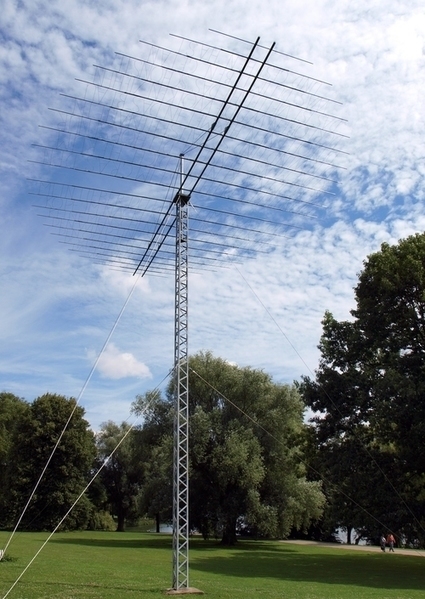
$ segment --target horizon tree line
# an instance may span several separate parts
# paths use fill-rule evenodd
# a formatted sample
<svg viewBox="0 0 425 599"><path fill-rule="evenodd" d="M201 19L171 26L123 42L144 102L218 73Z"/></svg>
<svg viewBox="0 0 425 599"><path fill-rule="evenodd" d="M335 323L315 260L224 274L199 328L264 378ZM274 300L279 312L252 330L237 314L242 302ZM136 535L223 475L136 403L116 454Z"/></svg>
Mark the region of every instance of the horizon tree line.
<svg viewBox="0 0 425 599"><path fill-rule="evenodd" d="M190 415L190 524L206 538L215 536L228 545L236 542L238 533L273 539L301 534L318 540L332 539L340 528L376 544L382 532L393 532L399 542L425 546L425 501L425 234L416 234L391 247L387 244L366 259L355 290L356 307L347 321L338 322L329 311L325 313L319 348L322 356L314 379L306 377L290 386L277 383L262 370L237 367L205 351L190 357L189 411ZM64 528L98 529L115 527L119 532L142 516L154 517L158 524L171 519L174 392L172 379L164 394L150 392L135 399L133 412L145 415L142 424L129 431L129 424L105 422L97 434L91 431L83 410L72 398L47 393L30 403L7 392L0 393L0 528L11 528L22 517L20 527L29 530L52 529L95 473L101 467L97 478L63 524ZM22 509L36 485L47 459L51 460L23 516ZM308 423L303 419L307 407L315 414ZM62 437L52 457L51 452L62 433ZM108 460L123 435L125 439Z"/></svg>

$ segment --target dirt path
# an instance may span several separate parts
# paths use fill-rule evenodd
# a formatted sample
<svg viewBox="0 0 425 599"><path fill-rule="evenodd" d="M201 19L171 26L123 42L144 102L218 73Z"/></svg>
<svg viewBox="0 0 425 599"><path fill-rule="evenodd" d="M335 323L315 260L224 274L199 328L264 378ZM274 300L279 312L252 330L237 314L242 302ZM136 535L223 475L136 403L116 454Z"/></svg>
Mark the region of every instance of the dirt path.
<svg viewBox="0 0 425 599"><path fill-rule="evenodd" d="M380 546L362 545L351 545L340 543L327 543L305 540L285 540L281 542L288 544L309 545L313 545L330 548L336 548L344 550L375 552L381 552ZM425 558L425 550L422 550L395 548L394 554L401 555L407 555ZM389 553L388 548L385 553Z"/></svg>

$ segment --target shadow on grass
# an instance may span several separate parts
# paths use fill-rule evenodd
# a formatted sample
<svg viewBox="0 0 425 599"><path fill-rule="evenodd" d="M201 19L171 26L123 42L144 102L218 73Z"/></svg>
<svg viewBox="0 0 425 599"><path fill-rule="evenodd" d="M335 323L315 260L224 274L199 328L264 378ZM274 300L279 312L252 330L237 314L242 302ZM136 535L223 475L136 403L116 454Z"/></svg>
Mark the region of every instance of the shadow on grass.
<svg viewBox="0 0 425 599"><path fill-rule="evenodd" d="M70 592L75 590L79 591L84 590L90 591L96 589L104 592L106 588L109 594L110 591L127 593L132 592L137 593L140 597L140 593L158 595L158 588L152 588L144 587L139 584L135 585L113 585L105 584L105 582L99 583L79 583L75 581L71 583L54 581L54 582L45 581L38 583L33 581L29 582L24 581L20 583L20 588L24 589L28 592L32 594L37 587L42 591L50 587L56 591L58 589L66 589Z"/></svg>
<svg viewBox="0 0 425 599"><path fill-rule="evenodd" d="M260 551L248 551L233 553L221 557L209 556L205 558L201 557L201 551L191 562L191 569L223 576L240 577L246 579L252 578L276 579L286 581L334 585L349 585L359 588L363 587L399 590L425 590L425 572L422 558L409 558L390 555L386 556L376 553L335 553L317 550L317 552L300 551L285 546L271 551L263 547ZM353 597L356 592L353 588Z"/></svg>
<svg viewBox="0 0 425 599"><path fill-rule="evenodd" d="M50 543L54 543L76 545L98 548L135 549L135 548L148 549L171 549L172 545L172 539L170 535L159 535L157 537L129 538L128 536L122 537L118 532L115 537L108 536L95 538L80 536L76 537L72 536L63 536L51 539Z"/></svg>
<svg viewBox="0 0 425 599"><path fill-rule="evenodd" d="M248 579L271 579L285 581L333 585L352 585L354 595L357 588L378 588L396 591L421 590L425 589L425 572L423 558L409 557L368 552L352 552L323 547L307 548L265 541L247 542L243 541L230 548L223 547L218 541L204 541L198 537L191 540L190 557L190 570L214 575ZM55 543L86 546L100 549L105 548L124 550L131 549L155 549L170 552L172 548L172 539L170 535L144 535L140 537L127 533L115 533L90 537L82 535L74 536L62 535L50 542Z"/></svg>
<svg viewBox="0 0 425 599"><path fill-rule="evenodd" d="M149 536L145 533L141 536L134 538L136 535L132 533L106 533L103 537L101 532L96 536L76 536L72 535L68 536L66 533L61 536L52 539L49 543L54 543L87 546L103 548L115 548L126 549L143 548L170 549L172 546L172 536L168 534L157 534L153 533ZM280 546L261 541L249 542L241 542L231 548L221 545L219 541L215 540L210 540L206 541L198 537L190 538L190 545L198 551L203 552L217 552L221 553L230 550L234 552L243 552L247 551L254 552L260 551L275 552L280 552Z"/></svg>

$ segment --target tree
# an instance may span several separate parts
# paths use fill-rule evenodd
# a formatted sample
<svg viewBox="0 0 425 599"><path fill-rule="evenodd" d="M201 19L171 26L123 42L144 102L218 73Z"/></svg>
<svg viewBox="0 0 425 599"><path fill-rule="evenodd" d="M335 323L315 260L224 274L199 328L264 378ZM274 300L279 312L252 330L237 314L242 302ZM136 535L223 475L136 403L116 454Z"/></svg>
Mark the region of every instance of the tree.
<svg viewBox="0 0 425 599"><path fill-rule="evenodd" d="M133 405L133 411L140 416L143 416L143 426L134 429L136 456L143 469L143 483L140 490L139 499L139 505L140 513L156 520L156 529L159 533L161 522L170 522L172 518L173 422L173 414L172 403L162 398L160 393L156 391L137 396L136 400Z"/></svg>
<svg viewBox="0 0 425 599"><path fill-rule="evenodd" d="M287 536L293 527L304 528L321 514L324 499L318 482L307 482L302 461L305 427L303 423L303 405L295 388L274 383L270 376L259 370L238 367L202 351L190 359L189 407L190 417L189 457L190 461L190 524L205 536L220 535L224 544L235 543L238 527L261 535ZM173 407L173 380L168 387L166 399L159 400L163 414L170 426Z"/></svg>
<svg viewBox="0 0 425 599"><path fill-rule="evenodd" d="M334 487L336 492L332 493L335 515L347 525L359 526L366 523L370 537L376 538L384 523L406 540L423 540L423 510L425 506L425 454L423 450L425 433L425 234L418 234L401 241L395 247L383 243L380 251L368 256L355 289L356 309L352 311L353 321L337 322L329 312L325 314L320 345L321 359L315 382L306 378L301 387L306 404L319 415L313 419L321 463L326 466L322 473L328 481L327 488ZM339 491L343 488L348 491L343 500ZM356 500L347 502L347 496Z"/></svg>
<svg viewBox="0 0 425 599"><path fill-rule="evenodd" d="M117 532L124 532L126 520L133 519L137 516L137 498L139 491L141 479L141 467L136 458L134 447L134 437L128 424L124 422L118 425L111 421L102 424L96 440L97 444L99 462L107 461L101 472L101 479L105 488L112 515L117 519Z"/></svg>
<svg viewBox="0 0 425 599"><path fill-rule="evenodd" d="M29 409L29 404L24 400L8 392L2 392L0 395L0 486L1 490L0 497L0 527L10 526L12 523L9 518L11 498L11 490L15 476L15 464L12 456L14 446L16 442L16 435L18 424L25 414Z"/></svg>
<svg viewBox="0 0 425 599"><path fill-rule="evenodd" d="M40 476L47 461L51 459L22 521L22 527L33 530L51 530L57 525L83 490L88 480L95 455L94 435L84 417L84 409L76 405L76 401L60 395L46 393L33 401L23 413L16 425L16 433L10 455L14 466L14 475L11 485L10 493L9 520L17 521ZM64 523L62 528L85 528L94 509L87 497L83 496ZM69 423L53 455L52 452L68 419Z"/></svg>
<svg viewBox="0 0 425 599"><path fill-rule="evenodd" d="M425 234L418 234L400 242L397 246L382 245L381 252L371 255L356 287L357 307L353 314L361 324L366 347L369 353L369 367L374 378L374 392L379 401L375 403L375 425L382 439L395 443L400 453L400 458L405 461L412 473L422 475L425 471L425 454L417 449L424 446L425 432Z"/></svg>

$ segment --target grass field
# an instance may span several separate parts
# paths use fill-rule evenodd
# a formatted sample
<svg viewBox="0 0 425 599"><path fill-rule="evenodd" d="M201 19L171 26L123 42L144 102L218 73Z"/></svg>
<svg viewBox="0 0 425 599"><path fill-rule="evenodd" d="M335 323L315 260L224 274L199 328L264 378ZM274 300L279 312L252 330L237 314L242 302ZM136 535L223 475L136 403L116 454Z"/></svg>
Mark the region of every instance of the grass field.
<svg viewBox="0 0 425 599"><path fill-rule="evenodd" d="M253 541L240 541L235 548L223 548L216 542L193 538L190 547L190 586L199 588L211 599L378 599L423 599L425 595L425 557L403 555L399 550L394 554L383 554L372 550L360 551L323 546L309 546L275 542ZM8 596L11 599L111 599L159 598L171 584L172 568L171 536L151 533L130 532L126 533L74 532L55 534ZM10 559L0 563L0 597L3 598L48 535L38 533L17 533L7 552ZM4 547L8 534L0 531L0 547Z"/></svg>

